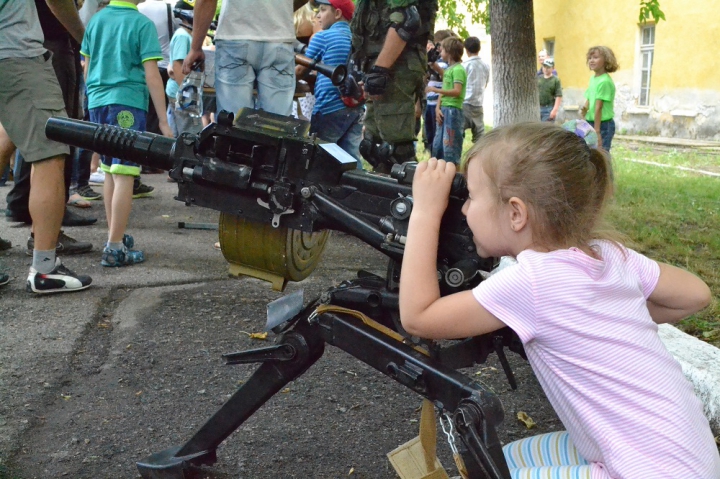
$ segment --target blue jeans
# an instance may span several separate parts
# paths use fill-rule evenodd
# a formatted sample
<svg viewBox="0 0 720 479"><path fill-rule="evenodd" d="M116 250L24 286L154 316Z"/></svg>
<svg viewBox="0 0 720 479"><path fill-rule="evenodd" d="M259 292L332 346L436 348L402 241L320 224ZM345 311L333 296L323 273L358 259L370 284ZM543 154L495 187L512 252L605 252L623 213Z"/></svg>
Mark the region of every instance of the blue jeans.
<svg viewBox="0 0 720 479"><path fill-rule="evenodd" d="M552 112L553 106L544 106L546 107L541 106L540 109L540 121L544 122L547 121L551 121L549 122L555 121L550 119L550 113Z"/></svg>
<svg viewBox="0 0 720 479"><path fill-rule="evenodd" d="M289 116L292 112L293 98L295 87L295 59L292 44L241 40L218 40L216 44L215 73L215 86L218 110L224 110L234 113L244 107L261 109L271 113ZM257 80L257 103L253 97L254 85Z"/></svg>
<svg viewBox="0 0 720 479"><path fill-rule="evenodd" d="M600 125L600 130L602 142L602 146L609 154L611 147L612 142L615 132L615 124L614 119L609 119L611 120L602 121Z"/></svg>
<svg viewBox="0 0 720 479"><path fill-rule="evenodd" d="M310 132L317 134L318 138L329 142L336 143L344 150L356 159L358 163L358 169L362 169L362 162L360 158L359 147L362 136L362 125L361 120L363 113L363 107L345 108L328 114L316 113L312 114Z"/></svg>
<svg viewBox="0 0 720 479"><path fill-rule="evenodd" d="M432 148L436 131L436 104L428 104L425 109L424 118L425 139L426 143L425 146L428 151L432 151Z"/></svg>
<svg viewBox="0 0 720 479"><path fill-rule="evenodd" d="M461 108L447 107L441 107L441 111L443 115L443 124L437 127L433 143L432 153L434 157L455 163L456 165L460 164L462 152L464 127L464 116Z"/></svg>

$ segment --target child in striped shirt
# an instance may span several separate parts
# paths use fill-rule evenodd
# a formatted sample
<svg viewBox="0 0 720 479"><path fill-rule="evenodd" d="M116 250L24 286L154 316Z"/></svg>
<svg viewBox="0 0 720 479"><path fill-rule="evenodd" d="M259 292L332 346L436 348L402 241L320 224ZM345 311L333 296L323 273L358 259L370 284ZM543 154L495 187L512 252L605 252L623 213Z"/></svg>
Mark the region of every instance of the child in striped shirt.
<svg viewBox="0 0 720 479"><path fill-rule="evenodd" d="M359 151L359 145L362 138L362 126L361 121L364 111L363 106L346 106L342 99L338 87L326 76L319 74L314 88L315 102L312 114L310 132L316 134L322 140L335 143L357 160L357 169L363 169ZM351 51L352 34L348 23L354 12L354 3L350 0L317 0L318 8L317 16L323 29L311 37L305 56L332 67L347 64ZM299 64L296 68L296 76L301 79L309 70Z"/></svg>
<svg viewBox="0 0 720 479"><path fill-rule="evenodd" d="M484 334L509 325L522 341L533 370L566 430L506 444L504 453L513 478L683 478L708 479L720 477L720 458L702 405L678 364L659 339L657 323L674 323L706 307L711 301L710 289L701 279L683 269L654 261L624 246L602 228L602 211L612 192L608 155L603 149L591 148L575 134L547 123L525 123L494 129L479 140L468 153L465 168L469 197L463 208L480 257L513 256L518 263L500 270L471 290L440 297L436 267L439 230L456 166L434 158L418 165L413 182L413 202L400 282L400 317L407 333L426 338L463 338Z"/></svg>

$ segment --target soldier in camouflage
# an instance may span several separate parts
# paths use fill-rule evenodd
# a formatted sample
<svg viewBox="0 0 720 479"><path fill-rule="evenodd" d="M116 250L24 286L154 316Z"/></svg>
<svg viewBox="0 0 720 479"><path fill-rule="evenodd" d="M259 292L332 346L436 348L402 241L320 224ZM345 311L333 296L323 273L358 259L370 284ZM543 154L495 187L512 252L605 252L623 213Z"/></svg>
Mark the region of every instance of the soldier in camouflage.
<svg viewBox="0 0 720 479"><path fill-rule="evenodd" d="M360 154L374 167L375 171L388 172L393 164L415 160L414 140L416 136L415 123L415 102L424 96L424 78L427 66L426 46L428 38L433 31L438 0L358 0L351 26L353 37L353 62L365 75L365 92L369 95L364 123L364 135L360 145Z"/></svg>

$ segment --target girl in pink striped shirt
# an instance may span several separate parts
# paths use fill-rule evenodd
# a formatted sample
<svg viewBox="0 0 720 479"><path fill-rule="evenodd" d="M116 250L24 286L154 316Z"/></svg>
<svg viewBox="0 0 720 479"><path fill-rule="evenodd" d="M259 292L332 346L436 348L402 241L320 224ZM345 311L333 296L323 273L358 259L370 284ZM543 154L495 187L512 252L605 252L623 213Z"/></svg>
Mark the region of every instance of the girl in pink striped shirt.
<svg viewBox="0 0 720 479"><path fill-rule="evenodd" d="M534 477L692 479L720 478L720 457L701 404L678 364L658 339L657 323L676 322L708 306L712 296L705 282L687 271L655 261L621 245L602 223L603 209L612 192L608 155L601 150L588 147L582 139L559 127L539 122L498 128L485 135L467 154L466 171L469 197L463 208L480 257L514 256L518 261L482 282L473 290L440 297L436 268L439 229L456 166L434 158L417 166L413 186L414 200L400 282L400 313L403 327L411 334L436 340L476 336L509 326L520 336L536 376L567 430L506 444L504 451L513 478Z"/></svg>

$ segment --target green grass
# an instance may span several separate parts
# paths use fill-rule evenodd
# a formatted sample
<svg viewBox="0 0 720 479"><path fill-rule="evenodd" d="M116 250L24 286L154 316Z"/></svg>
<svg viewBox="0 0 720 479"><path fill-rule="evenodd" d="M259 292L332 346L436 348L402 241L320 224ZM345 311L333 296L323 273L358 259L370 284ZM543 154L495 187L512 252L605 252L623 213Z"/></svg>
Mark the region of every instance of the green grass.
<svg viewBox="0 0 720 479"><path fill-rule="evenodd" d="M613 162L617 189L614 203L609 214L609 219L616 228L631 239L630 246L654 259L685 268L701 277L710 286L713 296L713 301L710 307L679 324L680 328L720 348L720 178L708 176L672 168L664 168L631 161L640 159L666 165L691 167L715 172L720 165L720 157L699 154L691 150L676 150L656 152L636 152L618 145L613 151Z"/></svg>
<svg viewBox="0 0 720 479"><path fill-rule="evenodd" d="M616 188L616 194L608 215L611 224L630 240L628 246L656 260L684 268L700 276L710 287L713 297L711 305L703 311L679 323L678 328L720 348L720 178L678 169L682 167L720 173L720 152L686 148L678 149L628 145L616 141L612 149ZM430 157L418 142L418 160L423 161ZM463 151L470 149L471 141L466 136ZM637 160L669 166L665 167L638 162Z"/></svg>

